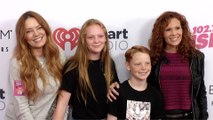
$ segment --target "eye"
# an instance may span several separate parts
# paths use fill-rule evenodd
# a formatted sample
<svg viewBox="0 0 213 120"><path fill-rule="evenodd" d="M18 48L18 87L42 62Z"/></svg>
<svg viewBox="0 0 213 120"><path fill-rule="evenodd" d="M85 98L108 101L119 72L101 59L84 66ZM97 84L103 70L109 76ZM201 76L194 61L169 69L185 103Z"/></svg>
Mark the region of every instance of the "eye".
<svg viewBox="0 0 213 120"><path fill-rule="evenodd" d="M105 36L103 35L98 35L99 38L103 38Z"/></svg>
<svg viewBox="0 0 213 120"><path fill-rule="evenodd" d="M40 24L38 27L35 28L38 30L43 30L43 28Z"/></svg>
<svg viewBox="0 0 213 120"><path fill-rule="evenodd" d="M88 36L85 38L90 39L94 38L92 37L94 36Z"/></svg>
<svg viewBox="0 0 213 120"><path fill-rule="evenodd" d="M33 30L26 30L26 34L29 34L33 32Z"/></svg>
<svg viewBox="0 0 213 120"><path fill-rule="evenodd" d="M167 32L171 30L171 28L166 28L165 31Z"/></svg>
<svg viewBox="0 0 213 120"><path fill-rule="evenodd" d="M136 66L140 66L142 64L138 63L133 64Z"/></svg>
<svg viewBox="0 0 213 120"><path fill-rule="evenodd" d="M180 30L182 28L179 26L175 28L177 29L175 30Z"/></svg>
<svg viewBox="0 0 213 120"><path fill-rule="evenodd" d="M151 62L147 62L144 64L149 65L151 64Z"/></svg>

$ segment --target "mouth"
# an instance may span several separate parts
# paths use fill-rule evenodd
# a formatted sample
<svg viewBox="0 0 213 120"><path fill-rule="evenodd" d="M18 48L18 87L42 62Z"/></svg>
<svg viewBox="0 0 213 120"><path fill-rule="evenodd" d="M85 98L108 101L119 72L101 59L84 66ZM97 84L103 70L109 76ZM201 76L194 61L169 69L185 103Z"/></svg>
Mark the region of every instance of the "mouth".
<svg viewBox="0 0 213 120"><path fill-rule="evenodd" d="M178 41L180 37L172 37L169 39L173 42L174 42Z"/></svg>
<svg viewBox="0 0 213 120"><path fill-rule="evenodd" d="M32 41L38 42L42 40L43 38L43 36L39 37L34 38L34 40Z"/></svg>
<svg viewBox="0 0 213 120"><path fill-rule="evenodd" d="M97 47L95 48L101 47L102 44L96 44L92 46L95 47Z"/></svg>
<svg viewBox="0 0 213 120"><path fill-rule="evenodd" d="M146 72L139 72L140 75L147 75L148 71Z"/></svg>

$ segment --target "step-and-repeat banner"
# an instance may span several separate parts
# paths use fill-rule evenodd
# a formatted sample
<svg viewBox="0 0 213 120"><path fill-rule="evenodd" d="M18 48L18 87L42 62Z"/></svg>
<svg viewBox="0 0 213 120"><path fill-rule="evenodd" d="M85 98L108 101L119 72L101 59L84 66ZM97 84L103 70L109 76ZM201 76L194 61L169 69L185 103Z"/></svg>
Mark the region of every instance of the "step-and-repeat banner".
<svg viewBox="0 0 213 120"><path fill-rule="evenodd" d="M129 78L125 67L124 54L127 49L134 45L139 44L147 46L147 41L150 35L154 21L161 13L168 10L180 12L185 15L189 23L192 33L193 31L197 46L205 55L205 83L207 92L208 104L208 111L210 115L209 120L213 120L213 83L211 74L213 67L213 15L212 13L213 9L211 0L207 1L185 0L174 0L170 1L166 0L148 0L144 1L138 0L85 0L18 0L1 0L0 15L0 88L0 120L3 120L3 118L7 104L10 99L8 93L9 90L8 85L8 72L9 61L12 56L16 42L15 33L15 25L21 14L29 10L35 11L42 15L49 23L52 29L53 34L53 38L59 41L65 41L58 44L65 52L68 57L74 54L76 48L76 44L72 44L71 39L72 41L71 31L75 28L81 28L81 26L88 18L96 18L103 22L107 27L110 38L110 48L113 59L115 60L119 78L121 82ZM62 36L64 37L57 37Z"/></svg>

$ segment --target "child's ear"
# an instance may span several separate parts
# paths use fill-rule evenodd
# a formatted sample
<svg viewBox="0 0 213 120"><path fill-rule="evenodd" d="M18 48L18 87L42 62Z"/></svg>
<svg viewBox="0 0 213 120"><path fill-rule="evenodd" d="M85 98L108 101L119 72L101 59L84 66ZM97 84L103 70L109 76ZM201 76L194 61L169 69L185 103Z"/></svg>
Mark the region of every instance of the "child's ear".
<svg viewBox="0 0 213 120"><path fill-rule="evenodd" d="M126 64L126 68L129 72L130 70L130 66L129 62L126 62L125 66Z"/></svg>

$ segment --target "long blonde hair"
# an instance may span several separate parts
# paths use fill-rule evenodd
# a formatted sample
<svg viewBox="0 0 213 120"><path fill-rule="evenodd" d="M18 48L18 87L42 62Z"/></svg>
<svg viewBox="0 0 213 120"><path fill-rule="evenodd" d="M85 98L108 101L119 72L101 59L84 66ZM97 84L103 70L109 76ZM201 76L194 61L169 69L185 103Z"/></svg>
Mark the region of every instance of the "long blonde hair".
<svg viewBox="0 0 213 120"><path fill-rule="evenodd" d="M89 57L88 54L89 53L86 42L86 29L90 26L96 24L94 25L98 25L104 30L104 34L106 38L106 42L101 54L100 59L101 57L101 62L104 63L104 69L107 88L108 89L113 77L112 68L112 60L109 51L109 43L108 36L106 28L103 23L96 19L88 19L83 25L80 31L80 33L77 50L76 51L74 55L69 59L65 65L63 75L76 68L79 70L79 80L78 84L79 92L77 92L77 94L80 93L80 95L86 104L87 97L86 94L87 92L92 95L95 100L96 100L96 98L89 79L88 74Z"/></svg>
<svg viewBox="0 0 213 120"><path fill-rule="evenodd" d="M52 38L52 34L49 26L45 19L42 16L35 12L31 11L28 11L21 15L21 16L17 22L16 25L16 35L17 43L14 54L17 59L21 63L20 70L20 75L21 79L25 85L26 87L26 92L25 94L29 99L34 101L38 97L39 91L38 87L37 82L38 77L40 77L43 83L44 90L47 84L46 73L39 64L39 63L35 56L33 55L28 43L26 39L25 38L26 31L24 25L25 27L25 21L29 18L35 18L40 25L42 26L46 33L47 38L43 51L46 62L47 69L50 75L53 76L54 80L59 84L61 80L62 62L60 59L60 55L59 50L57 46L54 42Z"/></svg>

